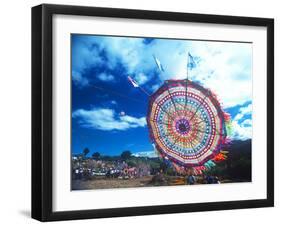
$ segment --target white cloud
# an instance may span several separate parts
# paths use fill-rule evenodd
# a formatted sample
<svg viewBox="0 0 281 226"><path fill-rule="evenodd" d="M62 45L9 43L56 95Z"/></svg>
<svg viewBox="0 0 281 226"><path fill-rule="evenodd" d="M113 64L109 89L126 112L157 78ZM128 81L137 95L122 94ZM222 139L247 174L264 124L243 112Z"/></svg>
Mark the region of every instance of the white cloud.
<svg viewBox="0 0 281 226"><path fill-rule="evenodd" d="M241 124L241 126L246 127L251 127L252 125L252 120L251 119L248 119L244 120Z"/></svg>
<svg viewBox="0 0 281 226"><path fill-rule="evenodd" d="M146 124L146 119L145 117L137 118L130 116L126 115L124 116L120 116L120 120L123 122L126 122L131 125L132 128L137 127L144 127Z"/></svg>
<svg viewBox="0 0 281 226"><path fill-rule="evenodd" d="M246 107L242 107L239 109L239 113L235 116L233 120L235 121L239 121L240 120L246 115L248 115L252 113L252 104L248 104Z"/></svg>
<svg viewBox="0 0 281 226"><path fill-rule="evenodd" d="M80 109L79 109L73 112L72 117L78 119L78 121L83 127L95 129L106 131L115 130L126 130L132 128L142 127L146 126L146 118L144 117L137 118L132 116L124 115L126 116L118 116L113 109L103 108L94 108L90 110Z"/></svg>
<svg viewBox="0 0 281 226"><path fill-rule="evenodd" d="M199 41L186 41L172 40L156 39L148 45L144 44L143 39L117 38L107 38L104 45L110 55L110 59L119 58L123 64L127 69L129 73L135 74L136 80L140 73L149 74L153 70L158 70L153 59L153 54L158 58L165 69L165 73L158 73L162 82L167 79L181 79L186 78L187 70L187 54L188 50L194 56L201 60L197 63L197 67L189 72L189 77L193 80L200 81L205 87L209 88L216 93L225 107L229 107L242 104L252 99L252 90L251 86L252 72L252 44L242 43L211 42ZM143 85L151 79L148 75L146 81L142 81Z"/></svg>
<svg viewBox="0 0 281 226"><path fill-rule="evenodd" d="M158 84L156 84L152 86L151 89L154 93L160 86L159 84Z"/></svg>
<svg viewBox="0 0 281 226"><path fill-rule="evenodd" d="M135 77L135 79L139 85L141 85L147 82L148 81L148 77L143 73L138 73Z"/></svg>
<svg viewBox="0 0 281 226"><path fill-rule="evenodd" d="M115 100L111 100L110 103L113 105L117 105L117 102Z"/></svg>
<svg viewBox="0 0 281 226"><path fill-rule="evenodd" d="M157 151L142 151L134 153L131 155L138 157L146 157L151 158L158 157L157 153L155 152Z"/></svg>
<svg viewBox="0 0 281 226"><path fill-rule="evenodd" d="M152 79L151 73L155 71L159 73L160 84L155 83L151 86L161 85L164 80L169 79L181 79L186 78L187 70L187 53L189 52L195 57L199 57L200 61L197 62L197 67L189 71L189 78L196 81L200 81L205 87L209 88L217 94L225 108L243 104L252 99L252 85L251 81L252 77L252 45L247 43L214 42L198 41L184 41L178 40L156 39L149 44L145 44L142 38L103 37L97 37L93 36L86 39L89 46L96 44L100 48L92 48L89 54L83 47L82 55L85 62L79 64L83 68L89 65L104 63L104 61L96 51L103 50L107 53L107 59L106 66L112 69L116 67L118 62L122 64L125 68L127 73L120 76L125 76L132 75L140 83L144 85ZM160 73L153 59L153 54L158 58L165 69L165 72ZM87 57L91 57L90 61Z"/></svg>
<svg viewBox="0 0 281 226"><path fill-rule="evenodd" d="M238 113L234 118L232 122L233 131L231 135L231 138L235 140L237 139L242 140L251 139L252 137L252 119L250 119L248 118L243 120L243 118L247 115L251 114L252 106L252 104L250 104L245 107L242 107L240 108Z"/></svg>
<svg viewBox="0 0 281 226"><path fill-rule="evenodd" d="M252 99L252 81L251 83L252 53L251 44L237 43L209 42L203 42L192 42L187 48L193 56L198 57L200 59L195 68L189 71L189 77L191 80L200 81L205 87L210 88L213 92L217 94L224 107L230 107L242 104ZM179 63L175 63L174 67L181 68L174 72L177 78L186 78L186 66L183 71L183 64L181 61ZM183 58L183 62L187 60Z"/></svg>
<svg viewBox="0 0 281 226"><path fill-rule="evenodd" d="M240 112L243 114L251 114L252 110L252 104L250 104L245 107L240 108Z"/></svg>
<svg viewBox="0 0 281 226"><path fill-rule="evenodd" d="M72 79L73 81L77 86L84 87L89 85L89 83L88 79L82 76L79 72L73 71L72 72Z"/></svg>
<svg viewBox="0 0 281 226"><path fill-rule="evenodd" d="M245 122L246 120L239 124L237 121L233 121L232 124L233 130L233 134L231 136L232 139L237 140L244 140L251 139L252 137L252 127L250 126L247 126ZM248 118L247 123L250 123L249 125L251 124L251 120L249 120Z"/></svg>
<svg viewBox="0 0 281 226"><path fill-rule="evenodd" d="M100 73L97 77L101 80L106 82L111 81L113 81L114 80L114 76L110 74L102 73Z"/></svg>
<svg viewBox="0 0 281 226"><path fill-rule="evenodd" d="M109 56L108 58L110 62L109 62L112 67L116 66L116 64L119 60L127 70L129 75L130 74L134 73L137 71L144 71L145 69L146 68L140 69L140 67L138 67L148 61L142 61L143 59L144 43L143 45L142 39L133 38L113 37L105 37L102 41L102 46L106 49L107 53Z"/></svg>
<svg viewBox="0 0 281 226"><path fill-rule="evenodd" d="M238 113L234 118L233 120L238 122L238 121L244 117L244 114Z"/></svg>
<svg viewBox="0 0 281 226"><path fill-rule="evenodd" d="M94 43L91 36L86 36L82 35L84 36L76 36L76 38L73 38L72 43L73 41L72 48L72 69L78 73L82 74L86 71L85 70L95 65L102 64L104 63L104 61L100 55L100 50L97 46L93 46Z"/></svg>

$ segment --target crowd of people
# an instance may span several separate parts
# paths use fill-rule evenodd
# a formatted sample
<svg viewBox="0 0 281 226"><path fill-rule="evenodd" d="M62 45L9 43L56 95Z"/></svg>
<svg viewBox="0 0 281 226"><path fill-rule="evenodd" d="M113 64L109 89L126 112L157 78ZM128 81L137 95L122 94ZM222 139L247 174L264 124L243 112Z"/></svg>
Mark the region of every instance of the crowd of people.
<svg viewBox="0 0 281 226"><path fill-rule="evenodd" d="M75 161L73 162L72 171L72 178L75 180L82 180L80 179L88 180L94 178L112 178L127 179L149 175L150 175L150 169L145 165L140 164L140 165L134 167L130 166L124 161L110 161L110 162L99 160L88 159L84 161Z"/></svg>
<svg viewBox="0 0 281 226"><path fill-rule="evenodd" d="M218 177L217 176L209 175L204 175L203 178L203 184L219 184L220 182ZM187 176L187 181L186 181L188 185L193 185L197 183L197 176L195 176L191 174Z"/></svg>

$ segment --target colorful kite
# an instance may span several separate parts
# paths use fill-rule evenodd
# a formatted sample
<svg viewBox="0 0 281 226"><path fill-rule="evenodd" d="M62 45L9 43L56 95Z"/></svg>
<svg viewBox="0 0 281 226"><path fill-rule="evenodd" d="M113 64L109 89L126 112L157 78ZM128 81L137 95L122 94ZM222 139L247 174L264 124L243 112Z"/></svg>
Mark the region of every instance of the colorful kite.
<svg viewBox="0 0 281 226"><path fill-rule="evenodd" d="M176 169L193 167L195 168L201 166L198 170L208 169L214 165L213 158L217 161L225 159L225 156L221 153L229 141L227 137L230 119L229 115L223 111L219 102L214 94L209 90L195 82L186 79L184 80L168 80L153 94L149 98L149 108L147 116L147 122L151 140L157 150L161 156L176 165Z"/></svg>

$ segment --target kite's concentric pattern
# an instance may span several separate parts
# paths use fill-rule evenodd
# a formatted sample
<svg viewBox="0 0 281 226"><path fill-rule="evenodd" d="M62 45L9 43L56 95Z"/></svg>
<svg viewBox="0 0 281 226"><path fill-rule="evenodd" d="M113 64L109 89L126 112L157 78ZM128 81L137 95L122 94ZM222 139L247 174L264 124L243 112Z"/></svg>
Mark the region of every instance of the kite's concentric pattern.
<svg viewBox="0 0 281 226"><path fill-rule="evenodd" d="M185 167L194 166L200 166L217 155L222 148L226 141L226 130L224 114L218 101L211 91L194 82L187 80L168 80L150 97L149 110L147 117L147 121L150 132L150 136L156 148L162 156L167 158L173 162Z"/></svg>

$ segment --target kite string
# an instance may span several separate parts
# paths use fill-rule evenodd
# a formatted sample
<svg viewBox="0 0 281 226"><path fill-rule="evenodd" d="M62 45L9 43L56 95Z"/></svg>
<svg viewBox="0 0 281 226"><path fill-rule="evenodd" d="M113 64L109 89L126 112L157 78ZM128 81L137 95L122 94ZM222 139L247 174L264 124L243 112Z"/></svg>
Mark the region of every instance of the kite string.
<svg viewBox="0 0 281 226"><path fill-rule="evenodd" d="M143 87L139 86L139 87L147 96L151 96L152 95L148 93Z"/></svg>
<svg viewBox="0 0 281 226"><path fill-rule="evenodd" d="M116 95L123 98L133 101L141 103L146 103L145 101L141 101L137 99L130 97L122 93L121 93L111 90L101 87L94 85L91 84L91 86L101 91L115 95Z"/></svg>

